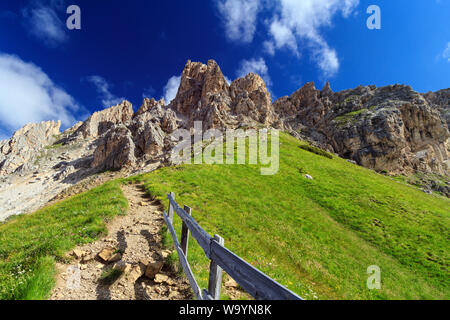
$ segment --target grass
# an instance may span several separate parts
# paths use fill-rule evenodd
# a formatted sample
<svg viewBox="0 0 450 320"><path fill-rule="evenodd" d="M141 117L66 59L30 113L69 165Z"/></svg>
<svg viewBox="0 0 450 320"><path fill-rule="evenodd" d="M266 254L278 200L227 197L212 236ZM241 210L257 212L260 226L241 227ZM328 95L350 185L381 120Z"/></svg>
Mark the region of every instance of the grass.
<svg viewBox="0 0 450 320"><path fill-rule="evenodd" d="M303 297L309 299L450 299L449 264L449 199L427 195L413 188L339 158L329 159L298 148L303 143L283 133L280 138L280 171L274 176L262 176L257 165L187 165L165 168L129 180L142 181L149 193L167 206L166 193L173 191L179 204L191 206L193 216L211 235L218 234L224 237L226 246L267 274ZM200 286L206 289L208 278L208 261L192 237L189 246L189 260ZM381 268L382 290L369 290L366 285L368 276L366 268L374 264ZM307 172L314 176L314 180L305 179L300 172ZM175 227L179 235L181 228L180 219L175 219Z"/></svg>
<svg viewBox="0 0 450 320"><path fill-rule="evenodd" d="M440 195L445 197L446 195L438 190L439 187L449 186L450 182L450 178L442 175L431 173L426 173L419 172L408 175L401 175L393 176L392 178L400 182L409 184L421 190L431 188L432 192Z"/></svg>
<svg viewBox="0 0 450 320"><path fill-rule="evenodd" d="M359 118L359 116L364 114L368 112L368 109L361 109L359 110L347 113L343 115L339 116L334 119L338 125L340 127L344 126L350 123L355 123Z"/></svg>
<svg viewBox="0 0 450 320"><path fill-rule="evenodd" d="M57 149L65 145L62 143L57 143L59 144L55 144L48 146L46 146L45 149L48 150Z"/></svg>
<svg viewBox="0 0 450 320"><path fill-rule="evenodd" d="M307 151L311 152L317 155L319 155L325 157L329 159L331 159L334 157L329 153L319 148L310 145L304 144L306 145L300 145L300 148Z"/></svg>
<svg viewBox="0 0 450 320"><path fill-rule="evenodd" d="M12 218L0 226L0 299L38 300L48 298L54 284L55 266L55 261L64 261L65 253L74 247L95 241L98 237L106 232L105 222L117 215L121 215L126 212L128 204L121 191L119 181L112 181L94 189L28 215L23 215Z"/></svg>
<svg viewBox="0 0 450 320"><path fill-rule="evenodd" d="M94 241L105 232L105 221L125 212L128 205L120 189L121 182L141 181L152 196L167 205L166 193L175 191L177 203L191 206L193 216L211 235L218 234L225 238L225 245L253 265L306 299L449 299L449 199L424 193L412 187L335 157L330 159L300 148L303 143L288 135L280 134L280 171L272 176L262 176L258 165L188 165L164 168L145 175L114 181L29 215L16 216L0 226L0 299L47 299L54 282L55 262L64 260L65 253L75 246ZM209 261L191 236L188 258L201 288L207 288ZM380 266L382 286L381 290L369 290L366 285L368 266ZM167 261L170 266L176 265L176 253ZM181 226L180 219L175 219L176 232L180 234ZM303 172L311 174L315 180L304 179ZM164 243L170 246L171 238L165 237Z"/></svg>

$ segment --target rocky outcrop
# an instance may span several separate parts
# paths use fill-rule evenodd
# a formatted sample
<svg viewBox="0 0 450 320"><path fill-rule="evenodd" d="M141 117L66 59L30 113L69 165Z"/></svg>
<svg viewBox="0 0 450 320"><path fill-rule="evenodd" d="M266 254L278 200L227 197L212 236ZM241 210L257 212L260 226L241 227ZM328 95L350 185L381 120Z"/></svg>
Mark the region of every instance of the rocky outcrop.
<svg viewBox="0 0 450 320"><path fill-rule="evenodd" d="M91 166L100 169L110 169L117 170L127 166L132 165L136 162L135 153L135 147L132 135L129 129L122 124L120 124L113 127L100 139L99 144L94 153L94 159Z"/></svg>
<svg viewBox="0 0 450 320"><path fill-rule="evenodd" d="M163 158L174 145L168 136L177 128L192 129L195 121L202 121L204 129L215 128L221 129L260 125L275 127L293 132L323 148L371 169L393 173L409 173L415 170L448 175L449 156L448 106L449 89L421 95L407 86L396 85L379 88L372 86L361 87L335 93L328 82L321 90L316 89L314 83L308 83L288 97L282 97L272 104L270 94L260 76L251 73L228 84L216 62L211 60L206 64L188 61L183 71L177 95L170 105L165 106L164 100L145 99L137 113L133 115L131 105L127 102L95 114L78 129L85 137L102 135L95 153L93 165L116 169L126 164Z"/></svg>
<svg viewBox="0 0 450 320"><path fill-rule="evenodd" d="M232 102L232 106L231 108L233 113L239 116L240 122L248 123L254 121L261 123L268 126L276 122L278 118L273 109L272 104L271 97L262 78L254 73L251 73L246 76L233 81L230 87L230 95Z"/></svg>
<svg viewBox="0 0 450 320"><path fill-rule="evenodd" d="M150 112L152 109L159 108L157 107L161 108L165 106L165 102L164 99L159 100L161 101L156 101L156 100L152 98L152 99L145 98L142 105L134 116L135 117L139 116L145 113Z"/></svg>
<svg viewBox="0 0 450 320"><path fill-rule="evenodd" d="M37 124L28 124L21 129L15 132L12 138L8 140L4 140L0 142L0 174L4 175L13 173L19 170L24 170L29 167L32 167L32 163L38 156L40 151L46 146L50 145L60 133L61 122L50 121Z"/></svg>
<svg viewBox="0 0 450 320"><path fill-rule="evenodd" d="M108 169L117 170L127 167L134 171L157 167L162 163L169 164L170 152L176 143L170 135L177 129L192 130L195 121L203 121L203 129L271 126L284 130L317 146L371 169L393 173L410 173L414 171L433 173L449 176L449 134L450 116L449 105L450 89L422 94L415 92L410 86L396 85L379 88L375 86L363 86L339 92L333 92L328 82L321 90L316 89L314 83L308 83L289 96L283 97L272 103L270 93L261 77L253 73L234 81L229 85L216 62L211 60L206 64L188 61L183 71L179 89L175 99L167 106L164 100L145 99L138 111L134 114L131 102L125 101L118 105L95 113L85 121L77 124L63 133L59 133L60 123L50 122L28 125L16 132L11 139L0 141L0 174L5 182L12 172L18 179L26 174L34 189L42 182L41 188L55 182L60 185L72 184L94 173ZM45 170L45 178L40 182L39 172ZM18 199L23 190L16 190ZM449 194L447 188L440 193Z"/></svg>
<svg viewBox="0 0 450 320"><path fill-rule="evenodd" d="M449 133L446 122L442 120L438 111L420 94L414 91L408 86L395 85L378 88L374 86L360 87L350 90L333 93L328 84L321 90L316 90L313 83L309 83L289 97L281 98L274 103L274 108L282 119L284 128L296 131L300 131L323 147L344 157L353 160L366 167L380 171L387 171L391 173L409 173L414 170L448 175L449 166L448 145Z"/></svg>
<svg viewBox="0 0 450 320"><path fill-rule="evenodd" d="M229 87L220 69L215 61L210 60L207 65L197 62L188 61L182 74L179 88L176 97L171 103L170 107L178 113L184 120L183 127L193 127L193 121L204 121L204 127L214 128L223 127L229 125L234 121L231 118L230 108L231 100L229 96Z"/></svg>
<svg viewBox="0 0 450 320"><path fill-rule="evenodd" d="M135 166L138 162L155 161L159 160L164 155L164 151L170 150L172 144L168 138L170 133L177 129L179 120L174 111L164 106L164 100L156 101L153 99L144 99L144 102L137 112L131 118L127 118L121 123L110 127L108 131L99 138L98 145L94 153L94 159L92 163L92 167L100 169L120 169L126 166Z"/></svg>
<svg viewBox="0 0 450 320"><path fill-rule="evenodd" d="M215 61L210 60L207 65L197 62L188 61L182 74L180 85L177 95L169 107L175 111L184 120L183 127L193 127L193 121L202 121L205 129L210 128L218 128L235 127L252 122L262 123L268 125L274 121L275 117L271 104L271 99L264 82L257 74L249 74L245 78L236 80L229 87L219 67Z"/></svg>
<svg viewBox="0 0 450 320"><path fill-rule="evenodd" d="M131 103L127 101L123 101L122 103L116 106L97 112L96 112L77 129L74 134L76 136L80 136L84 138L95 138L105 133L113 126L117 124L125 123L131 120L134 114Z"/></svg>
<svg viewBox="0 0 450 320"><path fill-rule="evenodd" d="M447 123L448 128L450 128L450 89L445 89L435 92L429 92L423 95L430 105L437 109L441 114L441 116Z"/></svg>
<svg viewBox="0 0 450 320"><path fill-rule="evenodd" d="M270 95L261 77L252 73L241 79L237 79L229 86L219 67L215 61L210 60L207 65L201 63L188 61L182 75L177 95L170 105L166 106L164 100L145 99L138 111L133 116L131 106L127 101L115 107L96 113L77 129L76 135L82 134L84 138L100 136L94 156L93 167L104 169L117 169L127 165L133 165L138 162L153 161L164 159L175 144L170 138L170 134L178 128L191 129L195 121L202 121L205 129L236 127L244 125L261 123L268 126L278 119L272 108Z"/></svg>

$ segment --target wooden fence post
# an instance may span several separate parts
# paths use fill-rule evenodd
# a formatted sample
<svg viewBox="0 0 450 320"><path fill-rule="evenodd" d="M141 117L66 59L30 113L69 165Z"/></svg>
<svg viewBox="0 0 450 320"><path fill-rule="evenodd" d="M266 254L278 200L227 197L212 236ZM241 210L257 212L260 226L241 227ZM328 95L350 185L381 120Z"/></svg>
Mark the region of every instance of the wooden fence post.
<svg viewBox="0 0 450 320"><path fill-rule="evenodd" d="M174 209L171 202L169 200L169 204L168 215L170 223L173 225ZM173 199L175 200L175 195L172 191L170 194Z"/></svg>
<svg viewBox="0 0 450 320"><path fill-rule="evenodd" d="M222 283L222 268L216 264L213 260L211 260L210 267L209 280L208 291L210 296L215 300L220 300L221 287ZM214 240L216 240L219 244L223 246L224 244L224 239L218 235L214 235Z"/></svg>
<svg viewBox="0 0 450 320"><path fill-rule="evenodd" d="M184 221L183 221L181 233L181 243L180 245L183 252L186 257L187 257L188 245L189 235L189 231L188 227ZM185 212L190 216L191 216L191 208L185 205L184 208Z"/></svg>

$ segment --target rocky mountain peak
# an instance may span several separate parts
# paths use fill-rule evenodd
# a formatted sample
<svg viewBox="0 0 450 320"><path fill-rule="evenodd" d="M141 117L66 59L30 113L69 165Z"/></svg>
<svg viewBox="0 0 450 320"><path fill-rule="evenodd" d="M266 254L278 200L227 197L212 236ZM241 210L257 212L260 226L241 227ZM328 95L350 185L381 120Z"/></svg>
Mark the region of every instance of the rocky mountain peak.
<svg viewBox="0 0 450 320"><path fill-rule="evenodd" d="M275 117L272 110L270 94L268 92L265 84L261 77L255 74L250 74L243 78L236 80L229 86L220 68L214 60L210 60L207 65L197 62L188 61L182 74L180 85L176 98L172 102L169 107L177 112L178 115L184 118L184 125L191 128L194 121L202 121L206 128L215 128L234 127L243 122L259 122L267 124L272 123Z"/></svg>
<svg viewBox="0 0 450 320"><path fill-rule="evenodd" d="M26 168L31 166L32 160L36 158L39 151L56 139L60 132L61 121L47 121L35 124L28 124L19 130L15 132L11 139L0 141L0 174L10 174L15 172L18 170L26 170Z"/></svg>
<svg viewBox="0 0 450 320"><path fill-rule="evenodd" d="M362 86L340 92L331 92L326 85L322 92L315 89L314 84L309 83L289 97L283 97L274 103L275 110L279 113L285 128L296 131L301 130L306 138L311 140L323 148L355 161L363 166L380 171L386 171L392 173L410 173L414 171L432 172L447 175L449 169L448 126L435 109L424 97L409 86L396 84L378 88L374 86ZM449 109L448 105L442 109Z"/></svg>
<svg viewBox="0 0 450 320"><path fill-rule="evenodd" d="M145 98L141 106L138 110L134 116L138 116L150 111L155 108L160 107L164 107L165 105L165 103L164 98L162 98L158 101L157 102L154 98L148 99L150 98Z"/></svg>
<svg viewBox="0 0 450 320"><path fill-rule="evenodd" d="M333 92L330 85L329 81L328 80L324 86L321 91L321 95L322 97L329 96L332 94L333 94Z"/></svg>
<svg viewBox="0 0 450 320"><path fill-rule="evenodd" d="M235 114L240 115L240 120L246 122L256 121L265 125L270 125L277 121L277 117L274 112L272 105L272 101L271 96L267 89L265 82L260 76L254 73L250 73L242 78L237 79L233 81L230 87L230 96L232 100L232 109Z"/></svg>
<svg viewBox="0 0 450 320"><path fill-rule="evenodd" d="M33 208L35 194L46 194L47 200L57 191L105 169L128 169L132 171L145 170L170 163L170 153L177 142L170 136L177 128L192 129L195 121L202 121L204 129L216 128L221 129L230 128L270 126L286 131L319 147L371 169L395 174L402 173L408 174L417 171L449 176L450 161L449 106L450 89L422 94L415 91L409 86L397 84L378 88L374 86L362 86L334 93L328 81L319 91L313 82L307 83L289 96L283 97L272 103L269 91L264 81L258 74L251 73L228 84L216 61L211 60L206 64L188 61L183 71L176 98L166 107L164 100L145 99L138 111L134 114L131 102L125 101L115 106L93 113L86 121L78 123L60 135L59 130L61 123L52 121L28 125L17 131L11 139L0 141L0 182L18 178L24 189L11 189L18 200L25 189L29 194L27 208ZM0 205L9 205L7 215L17 213L17 207L0 201Z"/></svg>
<svg viewBox="0 0 450 320"><path fill-rule="evenodd" d="M188 115L191 114L193 109L197 108L201 108L211 103L214 98L211 98L211 96L229 93L228 92L228 85L225 78L216 62L213 60L209 60L207 65L197 62L188 61L182 73L180 84L176 97L171 104L176 111L184 115Z"/></svg>
<svg viewBox="0 0 450 320"><path fill-rule="evenodd" d="M203 101L207 103L208 95L213 95L219 93L227 93L229 89L229 86L220 68L217 63L213 60L209 60L207 66L205 74L205 78L202 90L202 98L206 100Z"/></svg>

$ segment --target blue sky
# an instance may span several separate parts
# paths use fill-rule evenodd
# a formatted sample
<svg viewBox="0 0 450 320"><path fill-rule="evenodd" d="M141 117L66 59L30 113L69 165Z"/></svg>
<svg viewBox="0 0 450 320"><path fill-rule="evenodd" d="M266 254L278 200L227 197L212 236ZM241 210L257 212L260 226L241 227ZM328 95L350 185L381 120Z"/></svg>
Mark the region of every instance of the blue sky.
<svg viewBox="0 0 450 320"><path fill-rule="evenodd" d="M258 73L265 79L274 98L289 95L307 82L314 81L320 89L328 79L334 91L372 84L380 86L398 83L411 85L415 90L422 92L450 87L450 0L385 0L216 0L168 1L64 0L1 0L0 5L0 139L8 137L27 122L62 119L64 129L95 111L114 104L126 97L138 109L144 96L170 99L176 91L179 77L187 60L206 62L210 59L215 59L228 79L232 80L251 71ZM81 30L68 30L66 26L67 6L77 4L81 10ZM381 10L381 30L369 30L366 25L367 9L371 5L378 5Z"/></svg>

